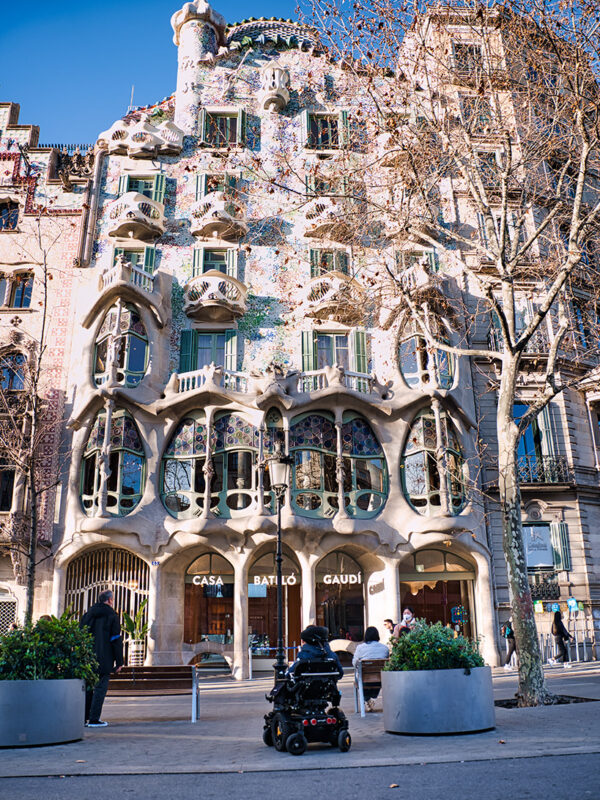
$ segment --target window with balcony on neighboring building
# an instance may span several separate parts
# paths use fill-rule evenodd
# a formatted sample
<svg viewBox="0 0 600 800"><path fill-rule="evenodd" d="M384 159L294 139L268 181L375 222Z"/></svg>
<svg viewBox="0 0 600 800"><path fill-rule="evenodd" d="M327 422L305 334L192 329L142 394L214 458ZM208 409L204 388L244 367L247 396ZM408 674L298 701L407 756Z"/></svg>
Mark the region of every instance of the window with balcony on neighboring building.
<svg viewBox="0 0 600 800"><path fill-rule="evenodd" d="M500 185L500 166L497 153L494 151L480 151L476 153L479 176L484 186L492 187Z"/></svg>
<svg viewBox="0 0 600 800"><path fill-rule="evenodd" d="M531 420L521 435L517 450L517 467L519 482L527 484L534 483L562 483L570 481L570 471L564 458L557 454L557 444L550 407L546 406L538 415ZM530 407L522 402L518 402L513 405L513 416L518 425Z"/></svg>
<svg viewBox="0 0 600 800"><path fill-rule="evenodd" d="M303 141L306 148L318 151L337 150L347 145L349 128L348 123L348 116L345 110L336 113L305 111L302 115Z"/></svg>
<svg viewBox="0 0 600 800"><path fill-rule="evenodd" d="M12 351L4 354L0 356L0 388L4 391L8 392L15 391L23 391L25 384L25 371L26 357L21 353Z"/></svg>
<svg viewBox="0 0 600 800"><path fill-rule="evenodd" d="M9 463L6 459L0 457L0 512L10 512L12 507L15 478L15 467Z"/></svg>
<svg viewBox="0 0 600 800"><path fill-rule="evenodd" d="M481 46L478 45L455 41L453 44L454 66L459 74L471 77L477 73L483 67L483 55Z"/></svg>
<svg viewBox="0 0 600 800"><path fill-rule="evenodd" d="M477 95L462 95L460 99L460 105L463 123L467 129L472 134L484 134L489 132L492 124L493 117L489 100L485 97L481 97Z"/></svg>
<svg viewBox="0 0 600 800"><path fill-rule="evenodd" d="M348 275L349 271L348 265L349 259L348 253L342 250L326 249L310 249L311 278L335 271Z"/></svg>
<svg viewBox="0 0 600 800"><path fill-rule="evenodd" d="M532 597L534 601L553 600L558 600L560 596L560 587L558 581L558 573L562 571L569 571L571 567L571 557L568 530L568 526L563 522L541 523L532 524L523 523L523 536L528 575Z"/></svg>
<svg viewBox="0 0 600 800"><path fill-rule="evenodd" d="M115 360L112 366L117 383L130 387L137 386L143 378L148 367L149 345L147 332L139 314L133 305L119 302L108 311L101 325L96 341L94 375L96 385L101 386L111 378L111 359Z"/></svg>
<svg viewBox="0 0 600 800"><path fill-rule="evenodd" d="M31 304L32 291L34 278L32 274L19 274L12 277L9 298L8 306L12 308L29 308Z"/></svg>
<svg viewBox="0 0 600 800"><path fill-rule="evenodd" d="M199 127L201 144L218 149L244 145L245 140L246 124L246 115L243 109L228 111L210 111L203 108L200 113Z"/></svg>
<svg viewBox="0 0 600 800"><path fill-rule="evenodd" d="M106 492L106 509L112 516L122 516L131 512L138 504L141 499L145 475L145 457L140 435L132 416L124 410L117 410L110 416L110 431L108 437L109 455L105 486L102 485L101 468L106 435L107 417L106 412L102 411L97 415L90 432L83 456L81 472L81 498L84 509L89 516L94 516L99 509L103 488Z"/></svg>
<svg viewBox="0 0 600 800"><path fill-rule="evenodd" d="M444 498L449 514L453 515L461 512L466 502L465 479L465 462L457 433L446 411L441 411L437 420L433 409L425 409L418 414L412 424L407 437L401 464L401 470L404 492L410 504L419 514L427 516L441 512ZM440 446L444 448L446 465L446 481L442 480L442 471L438 456Z"/></svg>
<svg viewBox="0 0 600 800"><path fill-rule="evenodd" d="M19 207L18 203L12 201L4 200L0 202L0 231L11 231L16 229L17 227L19 216Z"/></svg>

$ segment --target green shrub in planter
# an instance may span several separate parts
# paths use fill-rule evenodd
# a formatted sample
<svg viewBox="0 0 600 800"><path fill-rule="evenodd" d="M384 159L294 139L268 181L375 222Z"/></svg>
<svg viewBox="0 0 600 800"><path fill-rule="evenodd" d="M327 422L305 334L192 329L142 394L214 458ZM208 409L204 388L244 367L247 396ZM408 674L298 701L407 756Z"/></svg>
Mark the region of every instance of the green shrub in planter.
<svg viewBox="0 0 600 800"><path fill-rule="evenodd" d="M95 654L93 638L87 628L80 628L78 622L66 613L59 618L40 619L35 625L29 625L12 631L0 637L0 680L82 679L89 687L96 684L98 666Z"/></svg>
<svg viewBox="0 0 600 800"><path fill-rule="evenodd" d="M474 642L462 636L455 637L453 630L444 626L439 622L430 625L424 620L418 620L412 631L394 639L390 657L384 669L388 671L430 670L447 669L468 669L484 666L484 662Z"/></svg>

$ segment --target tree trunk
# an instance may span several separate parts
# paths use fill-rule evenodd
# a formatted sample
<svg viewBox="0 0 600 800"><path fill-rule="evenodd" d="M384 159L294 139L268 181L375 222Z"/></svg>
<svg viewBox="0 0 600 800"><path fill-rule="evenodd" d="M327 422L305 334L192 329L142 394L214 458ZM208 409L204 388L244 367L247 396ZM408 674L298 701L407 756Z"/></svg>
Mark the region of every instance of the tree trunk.
<svg viewBox="0 0 600 800"><path fill-rule="evenodd" d="M512 363L507 371L505 361L498 399L497 423L499 484L499 497L502 515L503 547L507 568L509 593L517 652L519 686L517 695L520 707L552 703L553 697L546 689L536 624L528 577L522 529L521 498L517 467L518 428L513 419L514 383L511 379L511 374L517 375L517 365Z"/></svg>

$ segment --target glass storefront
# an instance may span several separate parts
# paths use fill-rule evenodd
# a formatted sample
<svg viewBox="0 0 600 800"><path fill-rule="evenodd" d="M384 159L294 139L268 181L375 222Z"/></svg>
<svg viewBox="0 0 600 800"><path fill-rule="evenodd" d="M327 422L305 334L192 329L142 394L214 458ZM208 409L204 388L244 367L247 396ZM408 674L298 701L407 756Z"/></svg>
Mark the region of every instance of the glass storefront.
<svg viewBox="0 0 600 800"><path fill-rule="evenodd" d="M348 639L354 641L362 641L364 637L364 598L363 573L360 566L353 558L342 551L336 551L326 555L316 566L316 596L317 624L328 627L330 639Z"/></svg>
<svg viewBox="0 0 600 800"><path fill-rule="evenodd" d="M185 582L184 642L193 644L203 641L211 641L223 644L233 643L233 633L234 615L233 608L234 586L234 569L226 559L214 553L206 553L195 560L186 571Z"/></svg>
<svg viewBox="0 0 600 800"><path fill-rule="evenodd" d="M411 606L417 618L424 618L429 622L439 622L468 637L475 637L475 629L473 595L473 582L475 578L473 567L466 561L452 553L432 549L419 551L411 556L409 562L402 565L400 575L401 607Z"/></svg>
<svg viewBox="0 0 600 800"><path fill-rule="evenodd" d="M274 657L277 640L277 591L275 553L269 552L256 559L250 567L248 589L249 646L254 656ZM285 657L292 660L296 648L300 646L301 616L301 573L299 565L293 557L284 552L282 568L283 584L283 624L284 646L289 648Z"/></svg>

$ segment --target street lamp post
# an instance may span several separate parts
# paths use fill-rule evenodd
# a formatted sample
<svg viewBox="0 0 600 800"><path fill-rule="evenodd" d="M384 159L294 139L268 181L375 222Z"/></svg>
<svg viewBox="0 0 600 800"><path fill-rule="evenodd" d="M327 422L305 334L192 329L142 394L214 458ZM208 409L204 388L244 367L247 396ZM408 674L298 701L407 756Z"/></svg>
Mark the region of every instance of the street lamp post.
<svg viewBox="0 0 600 800"><path fill-rule="evenodd" d="M276 562L277 594L277 641L276 660L274 665L275 683L282 679L287 666L284 653L283 632L283 607L282 556L281 511L286 491L289 485L289 479L291 463L291 459L282 452L281 445L277 445L273 457L267 458L271 487L275 493L277 502L277 539Z"/></svg>

